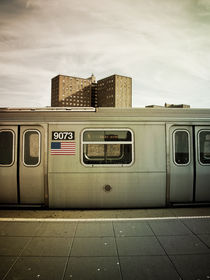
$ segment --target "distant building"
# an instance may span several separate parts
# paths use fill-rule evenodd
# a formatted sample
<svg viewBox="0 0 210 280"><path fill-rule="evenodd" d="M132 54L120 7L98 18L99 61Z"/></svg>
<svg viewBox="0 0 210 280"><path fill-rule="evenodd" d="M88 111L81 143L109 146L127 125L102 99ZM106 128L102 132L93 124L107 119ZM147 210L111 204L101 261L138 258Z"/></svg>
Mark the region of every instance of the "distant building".
<svg viewBox="0 0 210 280"><path fill-rule="evenodd" d="M54 107L91 107L92 105L92 84L96 83L95 82L95 78L93 74L90 78L85 79L77 77L59 75L51 79L51 106Z"/></svg>
<svg viewBox="0 0 210 280"><path fill-rule="evenodd" d="M149 105L145 106L145 108L164 108L164 106L158 105Z"/></svg>
<svg viewBox="0 0 210 280"><path fill-rule="evenodd" d="M165 103L165 107L168 108L190 108L190 105L184 104L169 104Z"/></svg>
<svg viewBox="0 0 210 280"><path fill-rule="evenodd" d="M132 107L132 79L128 77L117 75L113 75L109 77L102 79L97 82L93 74L91 77L86 79L82 78L69 76L59 75L51 79L51 106L54 107Z"/></svg>
<svg viewBox="0 0 210 280"><path fill-rule="evenodd" d="M132 105L132 79L129 77L118 75L112 75L112 76L102 79L97 82L98 87L97 88L97 106L100 107L131 107Z"/></svg>
<svg viewBox="0 0 210 280"><path fill-rule="evenodd" d="M148 105L144 107L148 108L190 108L190 105L184 104L168 104L166 102L164 106L158 105Z"/></svg>

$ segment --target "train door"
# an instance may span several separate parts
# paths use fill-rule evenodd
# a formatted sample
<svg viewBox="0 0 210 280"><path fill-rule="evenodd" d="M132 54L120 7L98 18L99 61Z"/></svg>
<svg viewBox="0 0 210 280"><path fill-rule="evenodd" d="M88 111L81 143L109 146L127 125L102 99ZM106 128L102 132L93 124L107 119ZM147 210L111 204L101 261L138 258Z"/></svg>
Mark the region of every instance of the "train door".
<svg viewBox="0 0 210 280"><path fill-rule="evenodd" d="M210 126L173 126L170 130L170 202L175 203L185 203L208 202L210 201Z"/></svg>
<svg viewBox="0 0 210 280"><path fill-rule="evenodd" d="M17 143L18 127L16 126L0 126L0 203L10 203L15 204L18 202L17 197Z"/></svg>
<svg viewBox="0 0 210 280"><path fill-rule="evenodd" d="M194 173L194 164L193 141L193 130L191 126L173 126L170 130L170 202L178 202L176 203L185 202L193 202Z"/></svg>
<svg viewBox="0 0 210 280"><path fill-rule="evenodd" d="M37 126L20 126L20 155L19 164L19 183L20 199L20 203L27 204L43 204L44 202L44 141L44 128Z"/></svg>
<svg viewBox="0 0 210 280"><path fill-rule="evenodd" d="M44 204L44 164L45 160L44 137L44 128L40 126L1 126L0 129L0 191L0 203L7 204Z"/></svg>
<svg viewBox="0 0 210 280"><path fill-rule="evenodd" d="M195 201L198 202L205 202L210 201L210 126L196 126L195 129L195 144L197 148L197 150L195 154L195 187L196 185L195 194Z"/></svg>

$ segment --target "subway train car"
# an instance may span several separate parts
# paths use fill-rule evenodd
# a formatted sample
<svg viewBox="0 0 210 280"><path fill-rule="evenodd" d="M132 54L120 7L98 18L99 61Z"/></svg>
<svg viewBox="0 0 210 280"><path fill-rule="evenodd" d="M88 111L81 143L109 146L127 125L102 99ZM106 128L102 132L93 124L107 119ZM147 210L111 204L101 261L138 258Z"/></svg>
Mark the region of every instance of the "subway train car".
<svg viewBox="0 0 210 280"><path fill-rule="evenodd" d="M11 206L26 207L24 206L55 208L87 208L123 208L166 207L176 205L192 205L210 203L210 109L141 108L131 109L101 108L63 108L15 109L1 108L0 113L0 207Z"/></svg>

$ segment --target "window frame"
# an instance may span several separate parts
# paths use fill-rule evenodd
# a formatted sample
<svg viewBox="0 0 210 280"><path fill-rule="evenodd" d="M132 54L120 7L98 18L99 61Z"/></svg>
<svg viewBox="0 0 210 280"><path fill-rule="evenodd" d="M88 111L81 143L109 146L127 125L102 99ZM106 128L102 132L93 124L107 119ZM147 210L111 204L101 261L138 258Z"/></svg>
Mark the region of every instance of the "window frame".
<svg viewBox="0 0 210 280"><path fill-rule="evenodd" d="M173 161L176 166L186 166L190 165L191 161L191 149L190 136L190 132L186 129L177 129L173 131ZM188 136L188 149L189 159L187 163L180 163L182 164L177 163L175 159L176 159L175 154L176 151L175 150L176 145L175 138L175 134L178 132L186 132Z"/></svg>
<svg viewBox="0 0 210 280"><path fill-rule="evenodd" d="M210 129L200 129L197 134L197 140L198 154L197 156L199 164L203 166L209 166L210 164L210 163L202 163L200 159L201 159L200 156L200 150L201 152L200 147L200 137L199 137L201 132L209 132L210 134Z"/></svg>
<svg viewBox="0 0 210 280"><path fill-rule="evenodd" d="M11 129L0 129L0 132L4 131L8 131L12 133L13 137L12 153L12 160L11 164L0 164L0 167L10 167L14 165L15 161L15 132Z"/></svg>
<svg viewBox="0 0 210 280"><path fill-rule="evenodd" d="M81 164L87 167L130 167L134 162L134 134L132 130L128 128L84 128L81 134ZM131 145L131 162L128 164L104 164L88 164L84 163L83 159L84 145L87 144L121 144L127 144ZM84 133L87 131L129 131L131 134L131 141L94 141L83 141L83 139Z"/></svg>
<svg viewBox="0 0 210 280"><path fill-rule="evenodd" d="M23 157L22 161L24 166L29 167L36 167L40 165L41 161L41 132L39 130L35 129L28 129L24 131L23 134ZM38 163L34 165L29 164L31 165L29 165L25 163L25 134L28 132L34 132L34 131L38 133L39 137L39 152L38 157L39 155L38 159L39 157Z"/></svg>

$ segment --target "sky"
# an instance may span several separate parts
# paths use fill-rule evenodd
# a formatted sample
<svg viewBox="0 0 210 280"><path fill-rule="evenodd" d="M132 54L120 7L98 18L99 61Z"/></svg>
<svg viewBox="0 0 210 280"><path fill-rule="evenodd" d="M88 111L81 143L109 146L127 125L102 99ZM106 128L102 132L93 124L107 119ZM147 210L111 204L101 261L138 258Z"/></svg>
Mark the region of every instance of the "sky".
<svg viewBox="0 0 210 280"><path fill-rule="evenodd" d="M210 108L210 0L0 0L0 107L41 107L50 106L51 90L51 78L59 74L87 78L93 73L97 80L116 74L132 77L132 107L143 107L151 104L162 105L166 102L172 104L188 104L195 108Z"/></svg>

